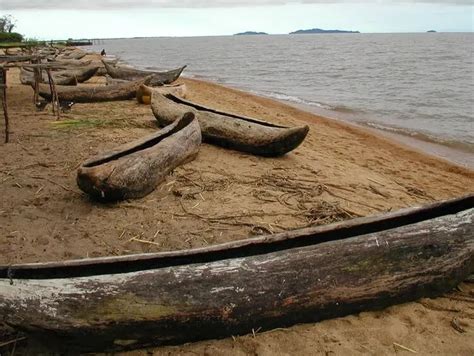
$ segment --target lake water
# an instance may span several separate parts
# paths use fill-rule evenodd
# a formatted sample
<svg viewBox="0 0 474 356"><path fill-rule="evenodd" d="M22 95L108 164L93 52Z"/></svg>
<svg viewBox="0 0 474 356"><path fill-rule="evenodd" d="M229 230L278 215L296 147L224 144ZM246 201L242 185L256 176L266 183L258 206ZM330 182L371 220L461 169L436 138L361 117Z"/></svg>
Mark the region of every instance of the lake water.
<svg viewBox="0 0 474 356"><path fill-rule="evenodd" d="M266 96L303 105L320 114L338 119L346 120L411 137L428 142L434 142L456 149L463 158L457 161L474 166L474 64L473 59L474 33L428 33L423 34L347 34L244 36L134 39L107 40L98 45L92 46L94 50L106 49L108 53L119 57L122 61L139 68L155 70L171 69L188 63L185 75L211 80Z"/></svg>

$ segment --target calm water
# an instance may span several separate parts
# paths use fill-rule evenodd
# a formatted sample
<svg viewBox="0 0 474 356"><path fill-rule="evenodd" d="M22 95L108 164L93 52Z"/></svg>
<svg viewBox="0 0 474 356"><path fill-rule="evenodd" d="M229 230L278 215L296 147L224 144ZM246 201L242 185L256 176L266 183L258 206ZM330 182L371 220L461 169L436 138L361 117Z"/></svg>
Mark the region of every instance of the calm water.
<svg viewBox="0 0 474 356"><path fill-rule="evenodd" d="M166 69L188 64L185 75L208 79L271 97L309 106L315 111L335 118L354 121L374 127L444 144L474 154L474 64L473 60L474 34L450 34L431 33L427 34L399 34L303 35L172 38L109 40L99 45L93 46L95 50L105 49L127 63L137 67L149 69Z"/></svg>

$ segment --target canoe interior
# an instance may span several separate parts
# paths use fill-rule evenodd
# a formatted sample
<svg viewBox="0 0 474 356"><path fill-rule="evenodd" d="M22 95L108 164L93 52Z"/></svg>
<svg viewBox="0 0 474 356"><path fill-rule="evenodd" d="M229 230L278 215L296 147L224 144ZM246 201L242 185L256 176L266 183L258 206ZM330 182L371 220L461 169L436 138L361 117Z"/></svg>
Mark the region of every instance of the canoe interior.
<svg viewBox="0 0 474 356"><path fill-rule="evenodd" d="M174 102L180 104L186 105L194 108L198 110L226 116L229 117L243 120L249 122L258 124L269 127L282 128L288 128L287 126L283 126L260 120L248 117L230 113L225 112L214 109L198 104L185 100L176 96L172 94L166 94L165 97Z"/></svg>
<svg viewBox="0 0 474 356"><path fill-rule="evenodd" d="M314 227L290 231L272 235L264 236L198 249L136 255L44 263L4 266L0 266L0 278L19 279L48 279L82 277L134 272L168 267L210 262L241 257L261 255L273 252L336 241L367 234L375 233L461 212L474 208L474 194L460 198L420 207L407 209L372 217L365 217L325 226Z"/></svg>
<svg viewBox="0 0 474 356"><path fill-rule="evenodd" d="M120 159L122 157L144 150L152 147L156 145L168 137L172 136L174 134L190 124L194 119L194 114L190 113L184 116L182 120L179 120L178 124L174 128L170 130L165 132L161 135L153 137L148 140L128 149L105 157L100 159L88 162L82 166L88 168L94 167L116 160Z"/></svg>

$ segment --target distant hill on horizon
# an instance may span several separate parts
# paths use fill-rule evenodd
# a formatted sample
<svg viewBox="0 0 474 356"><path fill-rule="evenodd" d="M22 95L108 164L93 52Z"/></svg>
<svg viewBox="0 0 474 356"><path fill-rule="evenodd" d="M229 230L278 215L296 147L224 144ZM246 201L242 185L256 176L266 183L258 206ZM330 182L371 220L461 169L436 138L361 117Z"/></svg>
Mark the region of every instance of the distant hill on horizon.
<svg viewBox="0 0 474 356"><path fill-rule="evenodd" d="M359 31L355 31L337 30L325 30L317 28L312 28L314 29L303 30L299 30L294 32L290 32L290 34L315 34L334 33L360 33Z"/></svg>
<svg viewBox="0 0 474 356"><path fill-rule="evenodd" d="M268 33L264 32L247 31L245 32L243 32L234 34L234 36L253 35L268 35Z"/></svg>

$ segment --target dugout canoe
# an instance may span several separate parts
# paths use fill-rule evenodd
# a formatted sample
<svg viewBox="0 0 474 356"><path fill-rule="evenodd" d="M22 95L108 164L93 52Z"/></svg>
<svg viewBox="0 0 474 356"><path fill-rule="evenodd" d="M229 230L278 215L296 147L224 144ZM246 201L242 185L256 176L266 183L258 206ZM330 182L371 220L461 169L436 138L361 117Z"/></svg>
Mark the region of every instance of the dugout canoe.
<svg viewBox="0 0 474 356"><path fill-rule="evenodd" d="M136 96L136 92L140 85L146 83L148 78L140 80L112 86L83 86L71 87L57 86L56 88L58 95L60 101L70 101L76 103L103 102L108 101L115 101L132 99ZM51 94L49 86L40 83L39 90L39 95L50 102L51 99Z"/></svg>
<svg viewBox="0 0 474 356"><path fill-rule="evenodd" d="M78 83L81 83L86 81L92 77L96 74L100 66L98 65L88 65L81 67L76 67L67 69L52 71L53 76L75 77ZM33 68L24 67L22 71L33 73ZM43 78L46 74L47 79L47 75L44 71ZM59 85L64 85L63 83Z"/></svg>
<svg viewBox="0 0 474 356"><path fill-rule="evenodd" d="M106 85L110 85L123 84L129 82L131 82L130 81L122 79L117 79L113 78L109 75L107 73L105 74L106 80Z"/></svg>
<svg viewBox="0 0 474 356"><path fill-rule="evenodd" d="M56 57L59 60L68 59L66 60L72 59L79 60L86 56L87 54L87 53L81 50L74 50L67 53L61 54Z"/></svg>
<svg viewBox="0 0 474 356"><path fill-rule="evenodd" d="M136 98L138 103L142 104L151 105L151 100L152 92L155 91L160 94L165 95L171 94L177 97L186 98L187 88L185 84L166 85L158 87L150 87L144 84L140 86L136 93Z"/></svg>
<svg viewBox="0 0 474 356"><path fill-rule="evenodd" d="M201 133L199 125L193 113L187 113L172 124L153 134L133 142L121 146L109 152L101 154L87 161L79 167L77 175L77 183L81 190L97 199L107 201L115 201L142 197L153 191L159 183L165 180L166 176L178 166L195 158L198 152L201 142Z"/></svg>
<svg viewBox="0 0 474 356"><path fill-rule="evenodd" d="M51 72L55 84L59 85L72 86L76 86L78 82L76 77L74 75L70 75L63 72L61 73ZM20 70L20 82L24 85L34 85L35 81L34 76L34 71L29 71L22 67ZM42 83L49 83L48 74L44 71L42 71L41 80Z"/></svg>
<svg viewBox="0 0 474 356"><path fill-rule="evenodd" d="M92 63L92 60L83 61L74 59L64 59L60 60L56 59L48 59L48 62L53 63L60 65L67 66L81 67L88 66ZM102 64L97 64L97 66L100 66Z"/></svg>
<svg viewBox="0 0 474 356"><path fill-rule="evenodd" d="M89 65L89 66L74 68L59 72L59 73L67 75L75 76L76 77L78 82L82 83L93 77L97 72L99 68L99 66L95 65Z"/></svg>
<svg viewBox="0 0 474 356"><path fill-rule="evenodd" d="M0 266L0 321L27 333L28 339L45 343L50 348L70 352L99 352L127 350L162 345L178 344L213 338L220 338L283 327L305 322L312 322L385 307L422 298L439 296L451 290L474 271L474 194L462 198L370 217L360 218L325 226L313 227L192 250L48 263ZM189 235L183 230L182 239Z"/></svg>
<svg viewBox="0 0 474 356"><path fill-rule="evenodd" d="M260 120L217 110L187 101L170 94L164 96L155 91L152 95L152 111L160 126L165 126L176 120L186 112L194 112L200 124L204 142L257 155L273 157L283 155L298 147L304 140L309 130L307 125L292 127L281 126Z"/></svg>
<svg viewBox="0 0 474 356"><path fill-rule="evenodd" d="M114 66L105 61L102 61L107 71L108 75L115 79L132 80L137 80L152 75L153 79L147 84L150 86L158 86L166 84L170 84L177 80L181 74L187 66L185 66L172 70L164 72L158 72L139 70L138 69L122 67L118 66Z"/></svg>

